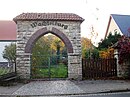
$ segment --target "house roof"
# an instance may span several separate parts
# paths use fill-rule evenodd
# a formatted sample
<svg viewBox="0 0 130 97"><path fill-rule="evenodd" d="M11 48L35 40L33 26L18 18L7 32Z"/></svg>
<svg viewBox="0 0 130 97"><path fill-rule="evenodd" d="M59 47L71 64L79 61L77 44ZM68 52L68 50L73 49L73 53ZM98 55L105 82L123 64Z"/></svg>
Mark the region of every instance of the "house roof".
<svg viewBox="0 0 130 97"><path fill-rule="evenodd" d="M108 33L107 30L108 31L111 20L112 17L118 26L123 35L130 37L130 15L121 15L115 14L111 14L109 21L108 27L106 32L106 35ZM106 36L105 35L105 37L106 37Z"/></svg>
<svg viewBox="0 0 130 97"><path fill-rule="evenodd" d="M16 40L16 25L14 21L0 20L0 41L5 41Z"/></svg>
<svg viewBox="0 0 130 97"><path fill-rule="evenodd" d="M23 13L17 16L13 19L15 22L19 20L23 20L21 21L26 20L56 20L71 21L79 21L83 22L85 20L83 18L75 14L71 13Z"/></svg>

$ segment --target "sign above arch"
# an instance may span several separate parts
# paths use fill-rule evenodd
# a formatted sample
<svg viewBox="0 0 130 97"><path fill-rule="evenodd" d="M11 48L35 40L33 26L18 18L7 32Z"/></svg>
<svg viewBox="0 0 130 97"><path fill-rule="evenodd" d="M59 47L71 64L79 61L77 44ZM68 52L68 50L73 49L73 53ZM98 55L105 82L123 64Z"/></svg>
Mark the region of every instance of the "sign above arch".
<svg viewBox="0 0 130 97"><path fill-rule="evenodd" d="M33 28L34 28L38 26L47 26L52 25L62 27L65 29L69 28L68 27L68 25L55 21L44 21L38 22L36 21L32 23L29 25Z"/></svg>

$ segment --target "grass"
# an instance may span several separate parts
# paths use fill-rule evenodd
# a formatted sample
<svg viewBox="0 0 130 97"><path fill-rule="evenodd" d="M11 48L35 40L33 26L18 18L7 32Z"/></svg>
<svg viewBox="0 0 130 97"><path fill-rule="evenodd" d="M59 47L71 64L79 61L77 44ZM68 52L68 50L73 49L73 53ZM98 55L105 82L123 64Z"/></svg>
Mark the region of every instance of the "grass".
<svg viewBox="0 0 130 97"><path fill-rule="evenodd" d="M57 64L59 65L52 65L51 64L50 69L46 67L47 68L43 67L45 68L41 67L43 68L39 67L41 68L36 68L35 71L32 72L32 78L67 78L68 74L68 69L66 65L62 64ZM0 75L6 74L11 70L9 68L0 68Z"/></svg>
<svg viewBox="0 0 130 97"><path fill-rule="evenodd" d="M2 75L8 73L8 69L6 67L6 69L4 68L0 68L0 75Z"/></svg>
<svg viewBox="0 0 130 97"><path fill-rule="evenodd" d="M32 78L50 78L48 77L53 78L66 78L68 74L68 70L66 65L62 64L58 64L60 65L50 66L50 70L49 68L38 68L34 71L36 72L32 72Z"/></svg>

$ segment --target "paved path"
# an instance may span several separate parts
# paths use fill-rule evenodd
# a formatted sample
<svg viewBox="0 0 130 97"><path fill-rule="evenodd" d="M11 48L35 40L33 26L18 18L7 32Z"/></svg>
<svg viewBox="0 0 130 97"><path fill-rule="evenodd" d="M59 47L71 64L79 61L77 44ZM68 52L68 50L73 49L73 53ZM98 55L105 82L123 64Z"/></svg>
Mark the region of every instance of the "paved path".
<svg viewBox="0 0 130 97"><path fill-rule="evenodd" d="M9 88L10 88L10 92L12 88L12 92L5 93L1 93L2 87L0 87L0 94L18 95L47 95L45 96L52 95L63 95L80 94L87 94L92 93L103 92L119 90L125 90L130 89L130 81L126 81L112 80L94 80L80 81L76 81L62 80L60 81L33 81L27 84L15 86L15 88L14 89L11 85L11 87L5 87L7 88L3 87L4 91L5 90Z"/></svg>
<svg viewBox="0 0 130 97"><path fill-rule="evenodd" d="M19 83L11 86L0 86L0 95L11 95L12 94L17 90L23 86L24 84ZM2 96L0 96L0 97L1 97Z"/></svg>

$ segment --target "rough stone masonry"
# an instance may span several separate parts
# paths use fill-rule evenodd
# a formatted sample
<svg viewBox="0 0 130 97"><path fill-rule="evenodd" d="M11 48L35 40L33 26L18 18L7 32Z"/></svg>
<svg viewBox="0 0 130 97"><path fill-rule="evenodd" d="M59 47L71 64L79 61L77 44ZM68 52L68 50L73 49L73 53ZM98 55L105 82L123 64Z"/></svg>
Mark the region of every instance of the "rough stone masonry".
<svg viewBox="0 0 130 97"><path fill-rule="evenodd" d="M17 55L16 62L16 67L18 75L20 75L21 79L30 79L31 74L30 76L31 71L30 67L31 67L30 57L32 52L33 44L42 36L43 36L48 33L51 33L55 35L61 39L65 44L67 48L68 54L68 79L82 79L82 65L81 46L81 39L80 26L84 19L79 16L75 14L67 13L22 13L14 18L15 23L16 21L17 27L17 38L16 49L17 47L16 54Z"/></svg>

